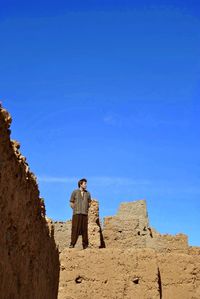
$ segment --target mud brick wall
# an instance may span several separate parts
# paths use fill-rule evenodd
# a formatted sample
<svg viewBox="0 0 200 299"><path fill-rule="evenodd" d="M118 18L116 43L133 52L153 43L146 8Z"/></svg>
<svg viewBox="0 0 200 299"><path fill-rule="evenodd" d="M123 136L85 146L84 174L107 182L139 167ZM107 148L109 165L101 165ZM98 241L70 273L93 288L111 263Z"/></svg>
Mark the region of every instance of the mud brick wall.
<svg viewBox="0 0 200 299"><path fill-rule="evenodd" d="M59 279L59 257L53 235L53 227L48 225L45 216L45 207L39 196L38 188L35 176L30 170L25 157L23 157L19 151L20 146L18 142L10 140L10 131L11 117L6 110L0 107L0 227L0 297L4 299L56 299L57 295Z"/></svg>

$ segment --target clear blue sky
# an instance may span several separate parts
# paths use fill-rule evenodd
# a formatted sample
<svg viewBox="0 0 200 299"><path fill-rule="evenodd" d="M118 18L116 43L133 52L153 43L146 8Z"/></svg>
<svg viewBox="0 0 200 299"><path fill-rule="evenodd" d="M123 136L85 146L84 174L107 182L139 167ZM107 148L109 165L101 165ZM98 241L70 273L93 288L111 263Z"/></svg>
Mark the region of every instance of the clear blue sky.
<svg viewBox="0 0 200 299"><path fill-rule="evenodd" d="M70 219L71 213L68 202L71 193L77 186L77 180L83 177L88 178L88 190L100 203L100 217L114 215L121 201L131 201L145 198L147 201L150 224L160 232L173 234L181 232L189 235L189 244L200 246L199 219L200 209L200 122L199 118L200 112L200 4L195 4L191 1L59 1L1 1L0 18L0 99L13 116L12 138L20 141L22 154L26 156L32 171L37 175L41 196L45 198L47 215L56 220Z"/></svg>

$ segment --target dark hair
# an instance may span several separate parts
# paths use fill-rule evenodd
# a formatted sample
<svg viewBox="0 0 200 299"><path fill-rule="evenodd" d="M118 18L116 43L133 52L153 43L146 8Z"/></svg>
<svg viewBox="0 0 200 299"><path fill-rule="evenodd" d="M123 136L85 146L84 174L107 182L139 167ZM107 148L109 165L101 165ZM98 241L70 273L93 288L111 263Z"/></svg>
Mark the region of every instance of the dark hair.
<svg viewBox="0 0 200 299"><path fill-rule="evenodd" d="M80 187L83 182L86 182L87 184L87 180L84 178L82 180L81 178L78 182L78 187Z"/></svg>

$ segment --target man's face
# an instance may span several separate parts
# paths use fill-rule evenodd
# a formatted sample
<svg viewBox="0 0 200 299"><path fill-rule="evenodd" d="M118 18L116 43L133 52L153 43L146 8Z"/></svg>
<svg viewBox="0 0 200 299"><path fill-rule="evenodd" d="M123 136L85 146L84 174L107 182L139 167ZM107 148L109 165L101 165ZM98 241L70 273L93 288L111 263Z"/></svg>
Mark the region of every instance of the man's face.
<svg viewBox="0 0 200 299"><path fill-rule="evenodd" d="M80 185L83 189L86 189L87 188L87 184L88 183L84 182Z"/></svg>

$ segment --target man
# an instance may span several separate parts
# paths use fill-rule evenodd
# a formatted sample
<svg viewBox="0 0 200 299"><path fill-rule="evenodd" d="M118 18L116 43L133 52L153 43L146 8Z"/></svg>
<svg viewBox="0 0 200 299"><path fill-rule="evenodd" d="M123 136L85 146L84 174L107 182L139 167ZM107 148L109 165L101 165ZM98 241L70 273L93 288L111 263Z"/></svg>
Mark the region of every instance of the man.
<svg viewBox="0 0 200 299"><path fill-rule="evenodd" d="M88 210L90 206L91 202L91 197L90 193L86 190L87 186L87 180L84 178L78 181L78 186L79 188L73 191L70 198L70 203L71 207L73 210L72 223L71 238L71 242L69 247L72 248L74 247L77 241L79 235L82 235L82 241L83 249L86 249L88 246Z"/></svg>

